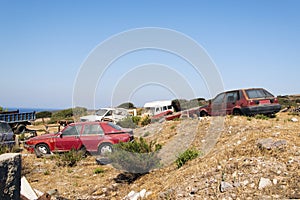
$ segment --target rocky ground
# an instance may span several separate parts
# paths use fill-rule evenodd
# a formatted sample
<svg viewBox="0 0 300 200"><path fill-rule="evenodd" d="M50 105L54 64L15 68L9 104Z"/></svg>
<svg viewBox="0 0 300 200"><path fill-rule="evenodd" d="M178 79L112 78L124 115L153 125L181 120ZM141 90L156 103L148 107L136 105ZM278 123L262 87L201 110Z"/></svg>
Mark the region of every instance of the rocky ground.
<svg viewBox="0 0 300 200"><path fill-rule="evenodd" d="M59 196L69 199L124 199L130 193L132 200L139 195L145 196L143 199L292 199L300 198L300 131L299 123L300 117L283 113L279 113L276 118L259 118L239 116L227 116L221 119L212 117L197 119L185 119L178 121L168 121L149 125L135 130L136 137L141 136L149 140L155 140L163 145L161 156L163 166L139 177L113 168L111 165L97 165L94 157L90 156L78 162L77 166L71 167L58 166L56 158L37 158L32 154L27 154L26 150L22 151L23 173L33 188L45 192L52 189L58 189ZM174 162L179 153L186 149L192 147L202 152L201 156L189 162L182 167L178 169Z"/></svg>

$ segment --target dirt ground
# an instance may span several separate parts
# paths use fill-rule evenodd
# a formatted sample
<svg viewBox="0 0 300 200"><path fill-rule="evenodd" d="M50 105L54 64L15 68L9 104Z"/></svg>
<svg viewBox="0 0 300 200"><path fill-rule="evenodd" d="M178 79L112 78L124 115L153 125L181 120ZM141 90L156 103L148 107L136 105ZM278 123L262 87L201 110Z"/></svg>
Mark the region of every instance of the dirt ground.
<svg viewBox="0 0 300 200"><path fill-rule="evenodd" d="M95 161L95 157L90 156L80 161L73 167L62 167L57 165L57 159L52 157L38 158L33 154L28 154L25 149L22 153L22 172L34 189L44 192L54 189L58 189L58 195L67 199L122 199L132 190L137 192L145 189L149 194L146 199L270 199L279 199L300 198L300 121L300 117L279 112L275 118L259 119L253 117L237 116L226 116L223 122L216 121L214 117L209 117L200 119L185 119L178 121L169 121L153 124L134 130L135 137L142 136L148 140L154 140L163 145L162 156L163 167L154 170L149 173L132 180L129 174L114 168L110 165L98 165ZM201 156L187 163L182 167L178 169L174 161L181 151L192 147L203 153ZM269 149L263 148L258 144L261 139L268 139L279 145ZM267 186L261 187L262 178L270 180ZM221 192L220 187L225 182L231 186ZM41 130L43 125L38 125Z"/></svg>

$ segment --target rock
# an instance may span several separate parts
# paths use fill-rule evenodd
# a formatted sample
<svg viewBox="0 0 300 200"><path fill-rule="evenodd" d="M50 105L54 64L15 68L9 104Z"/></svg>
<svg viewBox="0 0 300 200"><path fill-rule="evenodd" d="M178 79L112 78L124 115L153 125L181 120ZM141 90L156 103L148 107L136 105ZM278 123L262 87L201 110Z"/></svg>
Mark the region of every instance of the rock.
<svg viewBox="0 0 300 200"><path fill-rule="evenodd" d="M296 118L291 118L291 121L294 122L298 122L298 119Z"/></svg>
<svg viewBox="0 0 300 200"><path fill-rule="evenodd" d="M225 192L230 190L234 188L233 187L230 183L223 181L222 181L220 185L220 190L221 192Z"/></svg>
<svg viewBox="0 0 300 200"><path fill-rule="evenodd" d="M260 190L271 185L272 185L272 183L270 179L265 178L261 177L261 180L260 178L258 189Z"/></svg>
<svg viewBox="0 0 300 200"><path fill-rule="evenodd" d="M139 195L142 199L143 198L146 196L146 189L142 189L139 193Z"/></svg>
<svg viewBox="0 0 300 200"><path fill-rule="evenodd" d="M273 179L273 184L276 185L277 185L278 181L277 179Z"/></svg>
<svg viewBox="0 0 300 200"><path fill-rule="evenodd" d="M287 142L286 140L279 140L275 141L271 138L265 138L263 139L259 139L257 142L257 146L262 149L268 149L266 150L277 149L275 148L279 149L282 148L286 146Z"/></svg>

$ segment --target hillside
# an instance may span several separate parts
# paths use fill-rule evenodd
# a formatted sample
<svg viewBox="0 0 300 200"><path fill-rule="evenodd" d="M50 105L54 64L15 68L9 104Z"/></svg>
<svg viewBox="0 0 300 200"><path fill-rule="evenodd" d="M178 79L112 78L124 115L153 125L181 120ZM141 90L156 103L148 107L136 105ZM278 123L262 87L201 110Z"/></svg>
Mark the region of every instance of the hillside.
<svg viewBox="0 0 300 200"><path fill-rule="evenodd" d="M80 161L75 167L57 167L57 160L52 158L37 158L32 154L23 153L23 173L34 188L44 192L53 189L58 189L59 196L69 199L122 199L132 190L137 192L145 189L149 194L146 199L259 199L279 199L300 198L300 149L299 116L293 116L286 113L279 113L276 118L259 118L239 116L225 116L224 121L224 126L213 127L212 124L218 123L214 118L210 117L201 120L195 119L189 119L152 124L135 130L135 136L143 136L148 140L156 140L163 145L162 162L164 166L140 177L133 177L126 173L115 169L111 165L101 166L96 164L94 156ZM177 155L188 147L192 147L204 153L203 155L189 162L178 170L173 162ZM220 130L220 137L217 137Z"/></svg>

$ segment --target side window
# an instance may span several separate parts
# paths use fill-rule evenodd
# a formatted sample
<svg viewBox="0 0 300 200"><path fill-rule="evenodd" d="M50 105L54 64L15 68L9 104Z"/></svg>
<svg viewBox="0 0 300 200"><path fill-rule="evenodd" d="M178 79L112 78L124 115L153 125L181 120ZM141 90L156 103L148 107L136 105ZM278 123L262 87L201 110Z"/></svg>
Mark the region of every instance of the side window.
<svg viewBox="0 0 300 200"><path fill-rule="evenodd" d="M74 136L79 135L79 134L81 131L82 125L76 125L74 126L68 126L62 133L63 136Z"/></svg>
<svg viewBox="0 0 300 200"><path fill-rule="evenodd" d="M211 102L214 104L219 104L223 102L225 94L223 93L221 94L220 94Z"/></svg>
<svg viewBox="0 0 300 200"><path fill-rule="evenodd" d="M169 104L168 109L172 109L172 105L170 105Z"/></svg>
<svg viewBox="0 0 300 200"><path fill-rule="evenodd" d="M163 109L165 112L167 110L167 106L164 106Z"/></svg>
<svg viewBox="0 0 300 200"><path fill-rule="evenodd" d="M112 110L111 110L104 116L111 116L112 114Z"/></svg>
<svg viewBox="0 0 300 200"><path fill-rule="evenodd" d="M238 93L236 92L231 92L226 94L227 102L230 103L236 102L238 99Z"/></svg>
<svg viewBox="0 0 300 200"><path fill-rule="evenodd" d="M104 135L104 133L102 129L99 124L89 124L84 126L84 130L82 134L83 135Z"/></svg>
<svg viewBox="0 0 300 200"><path fill-rule="evenodd" d="M160 110L160 108L158 106L156 109L156 112L159 112Z"/></svg>

